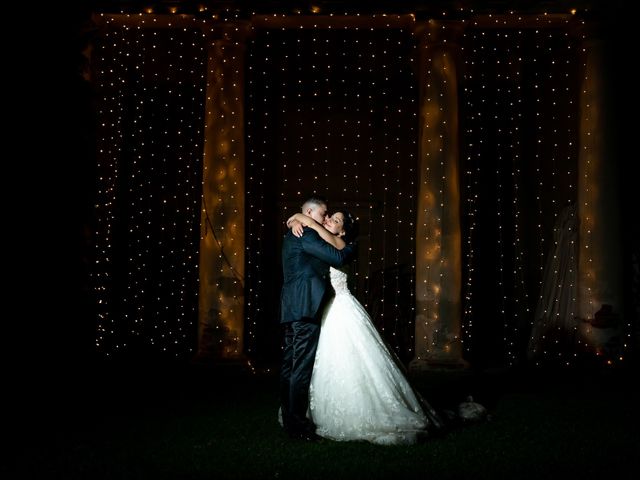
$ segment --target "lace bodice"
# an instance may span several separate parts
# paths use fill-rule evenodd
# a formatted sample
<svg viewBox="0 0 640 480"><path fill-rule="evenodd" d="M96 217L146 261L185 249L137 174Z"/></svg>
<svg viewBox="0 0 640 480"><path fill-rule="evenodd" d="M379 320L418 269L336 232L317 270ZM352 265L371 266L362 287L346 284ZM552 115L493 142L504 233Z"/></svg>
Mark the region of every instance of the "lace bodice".
<svg viewBox="0 0 640 480"><path fill-rule="evenodd" d="M332 287L335 291L336 295L341 294L348 294L349 290L347 280L348 278L347 273L333 267L330 267L330 279Z"/></svg>

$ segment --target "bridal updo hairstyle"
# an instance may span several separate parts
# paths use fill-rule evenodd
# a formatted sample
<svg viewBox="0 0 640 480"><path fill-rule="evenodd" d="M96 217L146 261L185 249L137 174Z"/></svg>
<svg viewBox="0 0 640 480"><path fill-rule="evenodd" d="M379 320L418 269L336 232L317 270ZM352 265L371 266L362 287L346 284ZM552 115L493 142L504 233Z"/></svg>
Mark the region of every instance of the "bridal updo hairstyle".
<svg viewBox="0 0 640 480"><path fill-rule="evenodd" d="M342 213L344 217L344 221L343 226L345 233L343 240L348 244L353 242L357 238L359 230L359 226L357 220L351 213L344 209L337 209L334 213L338 212Z"/></svg>

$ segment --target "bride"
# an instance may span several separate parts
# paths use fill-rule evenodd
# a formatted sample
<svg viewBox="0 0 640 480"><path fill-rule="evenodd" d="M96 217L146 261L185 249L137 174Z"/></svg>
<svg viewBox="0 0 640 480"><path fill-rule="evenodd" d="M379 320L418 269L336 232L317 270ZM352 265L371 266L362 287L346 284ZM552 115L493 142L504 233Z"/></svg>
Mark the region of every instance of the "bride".
<svg viewBox="0 0 640 480"><path fill-rule="evenodd" d="M322 317L320 335L311 381L309 415L316 426L316 432L319 436L338 441L362 440L377 444L387 445L416 443L431 428L440 428L442 424L436 413L412 388L403 373L398 360L386 346L365 309L349 291L346 272L330 267L330 277L335 296L326 307ZM343 210L334 213L321 224L299 212L288 219L287 224L297 236L302 235L302 226L308 226L318 232L322 239L339 249L343 249L348 241L352 241L355 231L355 221L349 213Z"/></svg>

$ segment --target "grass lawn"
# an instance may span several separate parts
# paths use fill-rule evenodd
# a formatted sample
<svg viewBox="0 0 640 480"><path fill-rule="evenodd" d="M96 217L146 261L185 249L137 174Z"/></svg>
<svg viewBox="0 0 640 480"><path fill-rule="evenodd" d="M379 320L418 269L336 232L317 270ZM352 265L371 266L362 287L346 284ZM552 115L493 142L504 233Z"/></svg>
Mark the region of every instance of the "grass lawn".
<svg viewBox="0 0 640 480"><path fill-rule="evenodd" d="M457 428L444 435L413 446L377 446L365 443L324 441L315 445L291 440L283 434L277 422L277 376L270 372L252 373L237 368L192 366L179 368L100 368L83 377L78 376L70 387L54 381L40 390L35 386L37 401L26 404L8 417L15 429L8 429L10 461L4 464L2 478L125 479L327 478L419 478L423 479L568 478L637 478L640 455L638 395L634 390L636 381L632 372L590 372L566 371L551 375L547 372L434 372L411 377L416 389L437 408L451 407L470 394L490 410L490 421Z"/></svg>

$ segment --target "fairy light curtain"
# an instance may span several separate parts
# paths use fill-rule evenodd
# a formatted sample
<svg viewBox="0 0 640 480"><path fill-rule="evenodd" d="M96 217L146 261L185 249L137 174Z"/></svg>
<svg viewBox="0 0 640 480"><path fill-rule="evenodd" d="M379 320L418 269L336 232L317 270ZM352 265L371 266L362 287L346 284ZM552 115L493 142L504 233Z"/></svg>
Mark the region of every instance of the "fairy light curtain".
<svg viewBox="0 0 640 480"><path fill-rule="evenodd" d="M97 133L98 183L95 235L96 259L93 278L98 303L97 350L106 357L131 354L188 357L194 352L196 341L199 243L206 59L202 30L195 28L149 28L142 19L136 23L113 21L105 15L103 33L96 39L93 60L95 74L96 106L99 121Z"/></svg>
<svg viewBox="0 0 640 480"><path fill-rule="evenodd" d="M544 19L540 19L539 28L485 28L470 26L464 34L464 58L461 82L461 147L463 247L463 340L466 357L476 364L513 365L525 359L537 304L543 289L544 271L547 256L557 248L554 229L559 213L577 201L577 175L579 111L580 60L578 38L570 34L570 28L546 28ZM553 279L553 296L564 296L562 289L575 292L575 285L564 284L556 275ZM558 350L541 352L547 357L563 354Z"/></svg>
<svg viewBox="0 0 640 480"><path fill-rule="evenodd" d="M360 229L358 257L352 268L353 292L368 310L381 333L405 362L411 360L414 346L414 253L417 135L417 84L412 63L416 45L408 28L371 28L352 26L329 28L258 28L248 47L247 82L247 182L246 299L248 352L256 356L276 355L279 347L278 311L281 280L280 248L286 217L299 210L301 201L313 192L328 197L330 210L344 206L359 218Z"/></svg>

